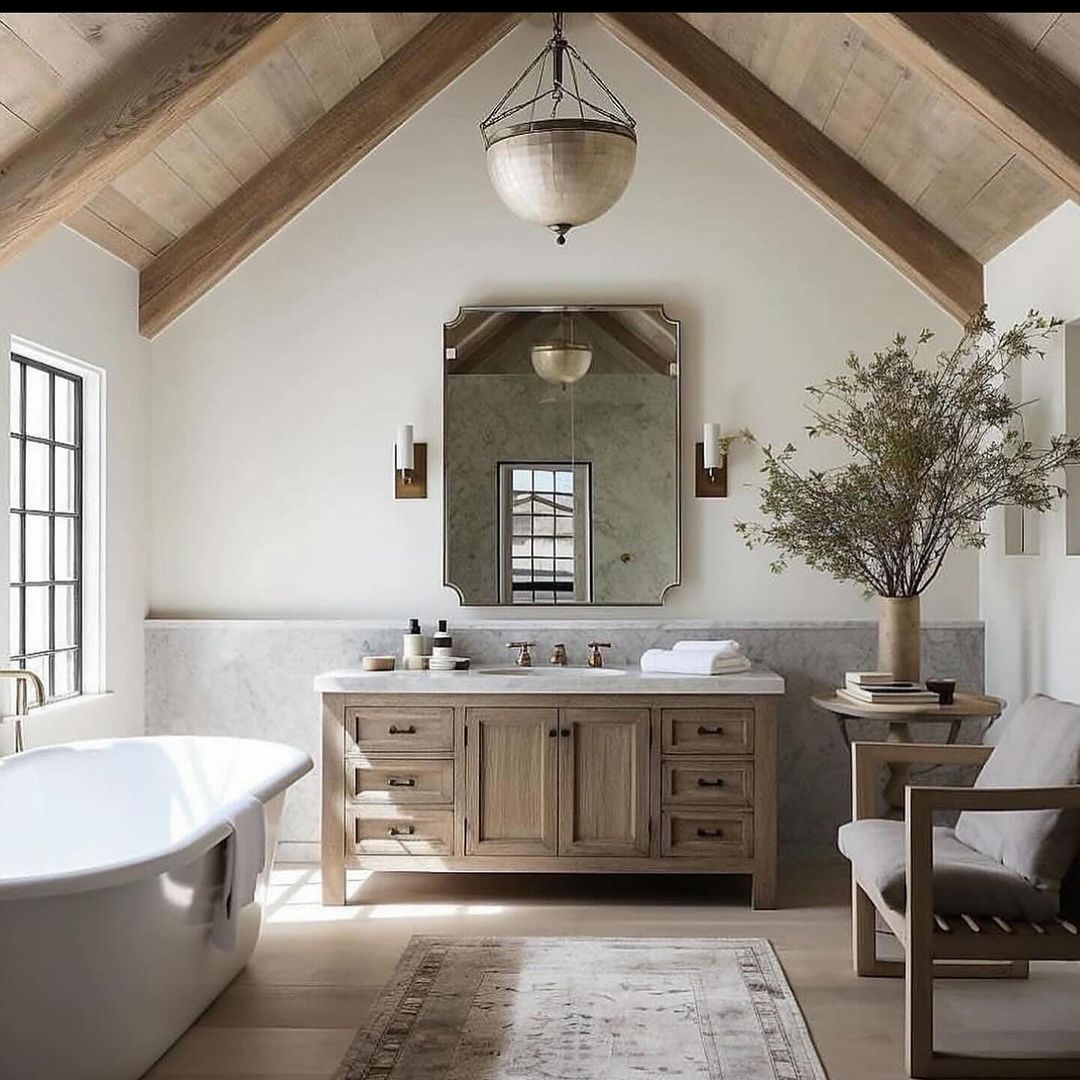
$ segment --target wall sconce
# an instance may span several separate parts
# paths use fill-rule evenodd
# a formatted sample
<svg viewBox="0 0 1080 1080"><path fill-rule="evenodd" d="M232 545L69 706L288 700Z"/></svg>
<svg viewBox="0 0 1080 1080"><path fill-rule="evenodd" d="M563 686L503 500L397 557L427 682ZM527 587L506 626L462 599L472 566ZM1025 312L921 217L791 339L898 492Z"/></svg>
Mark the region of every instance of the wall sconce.
<svg viewBox="0 0 1080 1080"><path fill-rule="evenodd" d="M703 441L695 444L695 495L699 498L727 497L727 471L729 450L735 442L742 441L753 444L756 440L752 432L745 428L732 435L721 435L719 423L705 423L703 427Z"/></svg>
<svg viewBox="0 0 1080 1080"><path fill-rule="evenodd" d="M703 429L703 441L695 444L695 496L699 498L727 497L727 464L729 440L723 439L720 434L720 425L715 423L705 423Z"/></svg>
<svg viewBox="0 0 1080 1080"><path fill-rule="evenodd" d="M719 423L706 423L703 430L704 441L694 445L694 476L693 495L700 499L723 499L728 497L728 449L726 441L721 441Z"/></svg>
<svg viewBox="0 0 1080 1080"><path fill-rule="evenodd" d="M427 498L427 443L413 441L413 425L407 424L398 427L395 443L395 499Z"/></svg>

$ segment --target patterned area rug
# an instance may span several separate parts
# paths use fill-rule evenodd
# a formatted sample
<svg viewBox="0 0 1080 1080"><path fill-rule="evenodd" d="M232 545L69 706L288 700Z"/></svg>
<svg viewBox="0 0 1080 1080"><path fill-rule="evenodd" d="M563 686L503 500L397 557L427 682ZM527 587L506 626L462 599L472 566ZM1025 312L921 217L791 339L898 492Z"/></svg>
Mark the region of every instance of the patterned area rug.
<svg viewBox="0 0 1080 1080"><path fill-rule="evenodd" d="M392 978L382 990L335 1080L826 1080L796 1001L769 942L759 939L442 938L416 937L411 941Z"/></svg>

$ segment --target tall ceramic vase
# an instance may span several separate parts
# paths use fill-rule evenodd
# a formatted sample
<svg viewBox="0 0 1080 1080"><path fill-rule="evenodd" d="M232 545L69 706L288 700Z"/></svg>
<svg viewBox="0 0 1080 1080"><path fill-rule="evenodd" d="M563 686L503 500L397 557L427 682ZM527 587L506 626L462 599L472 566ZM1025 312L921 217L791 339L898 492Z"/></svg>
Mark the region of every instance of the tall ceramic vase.
<svg viewBox="0 0 1080 1080"><path fill-rule="evenodd" d="M921 627L920 597L879 597L878 648L878 670L891 672L896 680L920 681Z"/></svg>

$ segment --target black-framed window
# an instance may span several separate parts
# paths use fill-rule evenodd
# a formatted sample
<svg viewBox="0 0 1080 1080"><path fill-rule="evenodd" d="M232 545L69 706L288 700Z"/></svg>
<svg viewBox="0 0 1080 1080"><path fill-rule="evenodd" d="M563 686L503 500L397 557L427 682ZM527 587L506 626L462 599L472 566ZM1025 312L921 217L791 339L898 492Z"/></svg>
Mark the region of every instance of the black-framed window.
<svg viewBox="0 0 1080 1080"><path fill-rule="evenodd" d="M81 377L14 353L11 358L10 603L10 653L15 665L35 671L43 679L50 701L71 697L82 693L83 386Z"/></svg>

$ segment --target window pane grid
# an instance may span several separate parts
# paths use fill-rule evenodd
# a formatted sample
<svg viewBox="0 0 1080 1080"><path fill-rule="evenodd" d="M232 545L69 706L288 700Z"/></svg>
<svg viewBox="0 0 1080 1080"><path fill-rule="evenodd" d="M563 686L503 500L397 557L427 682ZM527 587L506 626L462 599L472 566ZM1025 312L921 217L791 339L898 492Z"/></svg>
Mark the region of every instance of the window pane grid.
<svg viewBox="0 0 1080 1080"><path fill-rule="evenodd" d="M575 593L575 562L573 556L573 471L555 468L513 468L511 487L512 540L511 559L511 593L513 603L556 603L574 600ZM560 557L567 549L570 557ZM557 543L556 534L562 539Z"/></svg>
<svg viewBox="0 0 1080 1080"><path fill-rule="evenodd" d="M50 701L81 694L82 594L81 570L82 452L82 380L77 376L13 354L11 376L12 395L11 598L11 659L17 666L35 671L43 679Z"/></svg>

